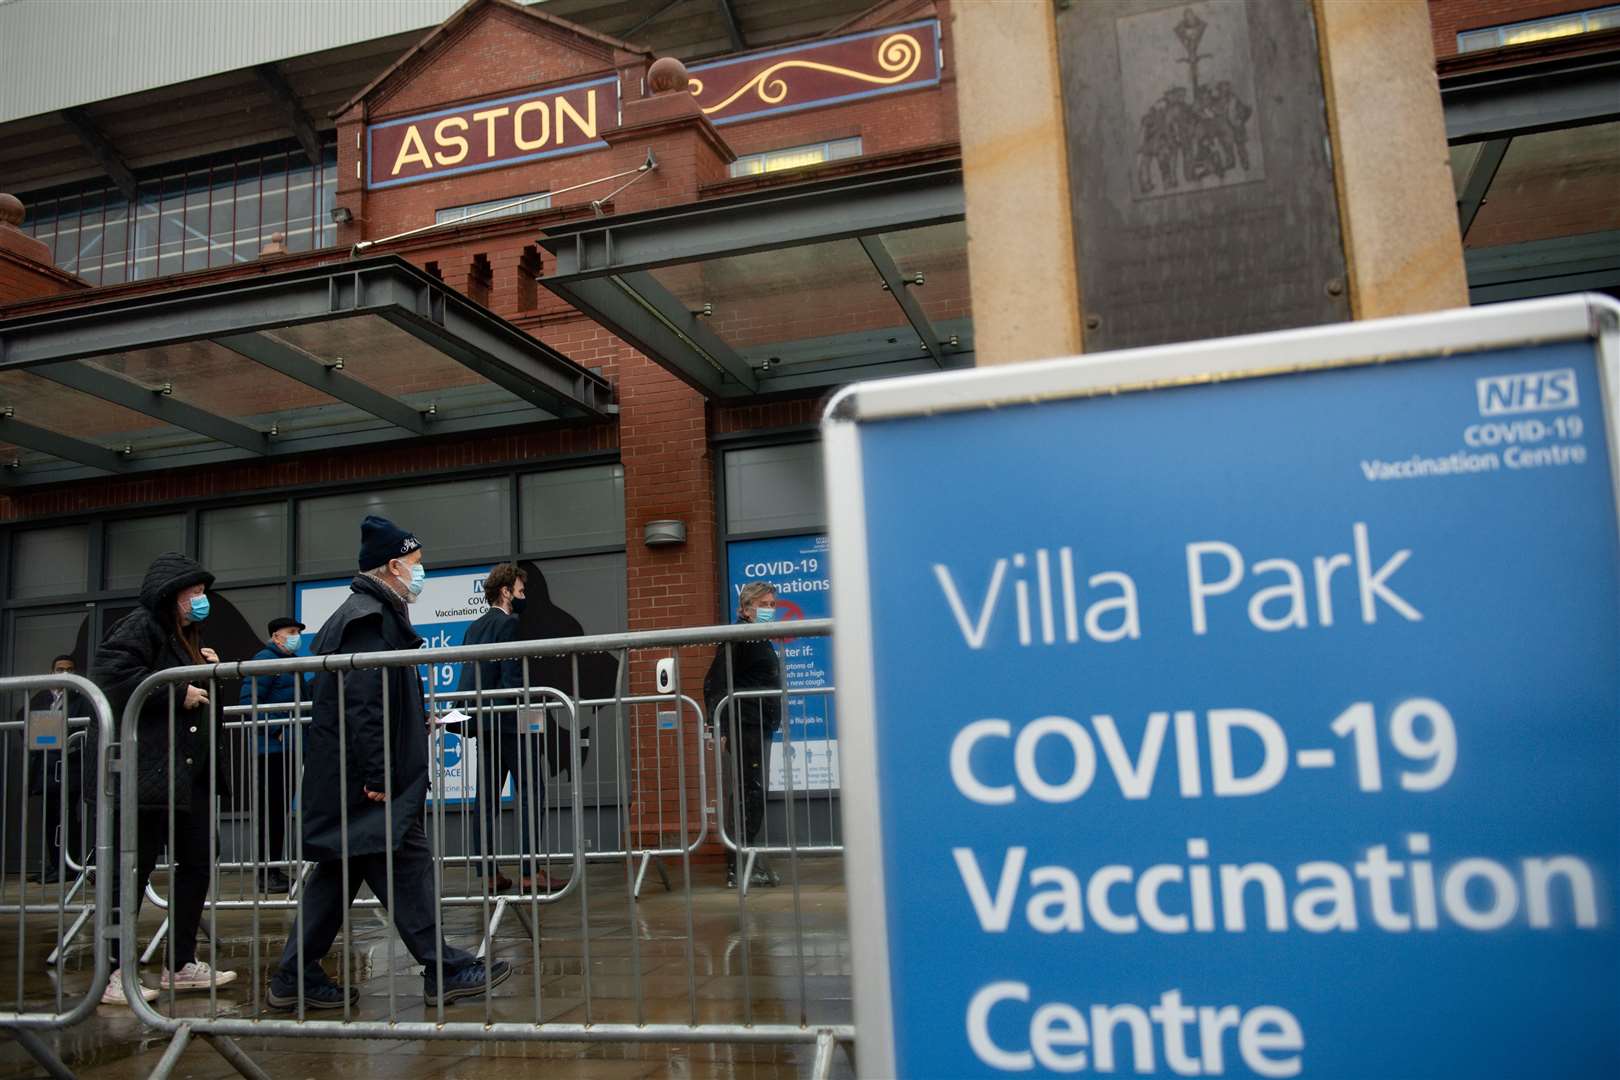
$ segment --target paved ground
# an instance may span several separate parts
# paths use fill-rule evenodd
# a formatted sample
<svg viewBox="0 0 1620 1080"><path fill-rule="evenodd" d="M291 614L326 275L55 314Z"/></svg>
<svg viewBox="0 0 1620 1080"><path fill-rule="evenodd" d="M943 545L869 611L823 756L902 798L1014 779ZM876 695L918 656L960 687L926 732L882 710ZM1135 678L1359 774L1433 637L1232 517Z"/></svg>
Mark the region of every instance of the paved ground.
<svg viewBox="0 0 1620 1080"><path fill-rule="evenodd" d="M536 963L526 900L501 921L495 953L513 962L516 972L488 1001L461 1002L444 1010L447 1021L592 1022L733 1022L822 1024L852 1022L846 911L840 860L802 859L796 919L793 888L754 889L741 911L736 891L724 890L719 866L695 866L690 905L686 901L678 862L669 867L676 889L665 893L652 874L634 911L627 901L624 868L598 864L589 874L589 917L583 921L579 894L540 909L540 956ZM279 1037L242 1039L240 1045L273 1077L474 1078L481 1080L537 1075L548 1078L780 1078L809 1076L815 1047L427 1041ZM419 972L377 912L358 909L352 921L351 970L363 994L356 1017L389 1020L389 971L394 972L394 1016L401 1021L437 1018L424 1004ZM58 1051L85 1078L146 1077L163 1052L166 1036L143 1028L126 1008L98 1007L91 1019L58 1037ZM292 1022L262 1007L264 978L286 935L287 912L262 911L256 936L250 912L219 916L217 966L242 973L212 1006L223 1016ZM43 961L57 930L55 916L29 916L22 959L23 997L29 1008L49 1004L55 984ZM0 918L0 1011L17 1008L18 923L11 914ZM209 1078L237 1075L205 1042L197 1040L186 1050L175 1076ZM475 948L485 916L480 907L447 908L446 929L452 942ZM44 1075L13 1042L0 1042L0 1080ZM63 991L76 997L88 983L89 950L81 941L68 955ZM204 993L159 999L159 1010L170 1015L209 1015L211 1004ZM852 1076L848 1058L838 1054L833 1075ZM142 922L143 937L156 930L160 917L149 912ZM222 881L222 895L240 895L240 886ZM156 985L157 967L142 970L147 985ZM16 902L14 880L2 898ZM336 950L327 970L339 974Z"/></svg>

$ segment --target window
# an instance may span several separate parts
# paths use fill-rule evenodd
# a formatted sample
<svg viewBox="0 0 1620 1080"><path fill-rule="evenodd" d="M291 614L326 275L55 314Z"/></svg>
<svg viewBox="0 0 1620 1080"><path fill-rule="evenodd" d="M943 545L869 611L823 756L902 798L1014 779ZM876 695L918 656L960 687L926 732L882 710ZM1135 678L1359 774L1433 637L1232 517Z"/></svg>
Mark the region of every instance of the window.
<svg viewBox="0 0 1620 1080"><path fill-rule="evenodd" d="M725 454L726 531L728 535L781 532L790 530L819 531L825 529L826 519L822 482L821 444L817 442L734 450Z"/></svg>
<svg viewBox="0 0 1620 1080"><path fill-rule="evenodd" d="M185 550L185 528L183 515L176 515L108 521L105 533L105 586L113 590L139 589L143 582L147 569L159 553Z"/></svg>
<svg viewBox="0 0 1620 1080"><path fill-rule="evenodd" d="M625 542L625 522L622 465L607 465L530 474L520 479L520 549L526 553L542 554L608 546L622 546Z"/></svg>
<svg viewBox="0 0 1620 1080"><path fill-rule="evenodd" d="M453 223L468 219L487 220L518 215L550 208L551 204L550 194L544 192L526 196L519 196L439 209L435 213L435 224Z"/></svg>
<svg viewBox="0 0 1620 1080"><path fill-rule="evenodd" d="M22 531L14 534L11 573L11 595L13 599L26 599L80 593L88 590L89 531L84 525Z"/></svg>
<svg viewBox="0 0 1620 1080"><path fill-rule="evenodd" d="M860 136L742 156L729 166L729 174L734 177L747 176L796 168L860 156L862 149Z"/></svg>
<svg viewBox="0 0 1620 1080"><path fill-rule="evenodd" d="M187 270L255 260L273 232L285 232L291 252L332 246L337 232L329 217L336 190L336 147L327 146L321 168L314 168L301 150L286 152L280 147L250 149L174 166L167 174L140 178L137 200L129 202L116 189L93 183L29 197L22 230L52 246L55 265L99 285L158 277Z"/></svg>
<svg viewBox="0 0 1620 1080"><path fill-rule="evenodd" d="M200 517L200 561L215 574L220 582L283 576L287 569L286 503L257 504L204 511Z"/></svg>
<svg viewBox="0 0 1620 1080"><path fill-rule="evenodd" d="M421 538L428 567L444 566L506 556L510 548L511 506L508 478L501 476L306 499L298 503L297 569L299 573L356 573L361 521L368 513L387 517Z"/></svg>
<svg viewBox="0 0 1620 1080"><path fill-rule="evenodd" d="M1461 32L1458 36L1458 51L1463 53L1522 44L1620 27L1620 5L1612 5L1603 8Z"/></svg>

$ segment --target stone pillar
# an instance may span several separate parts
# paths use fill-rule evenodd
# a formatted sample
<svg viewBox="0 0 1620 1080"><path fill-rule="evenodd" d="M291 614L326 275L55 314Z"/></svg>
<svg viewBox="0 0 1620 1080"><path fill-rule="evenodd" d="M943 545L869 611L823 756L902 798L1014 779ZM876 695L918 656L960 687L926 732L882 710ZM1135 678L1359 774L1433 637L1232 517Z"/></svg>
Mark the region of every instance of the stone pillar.
<svg viewBox="0 0 1620 1080"><path fill-rule="evenodd" d="M980 363L1225 336L1466 305L1466 286L1426 8L1422 0L1314 0L1310 3L1238 3L1221 0L1115 0L1109 3L1006 4L960 0L953 4L976 339Z"/></svg>

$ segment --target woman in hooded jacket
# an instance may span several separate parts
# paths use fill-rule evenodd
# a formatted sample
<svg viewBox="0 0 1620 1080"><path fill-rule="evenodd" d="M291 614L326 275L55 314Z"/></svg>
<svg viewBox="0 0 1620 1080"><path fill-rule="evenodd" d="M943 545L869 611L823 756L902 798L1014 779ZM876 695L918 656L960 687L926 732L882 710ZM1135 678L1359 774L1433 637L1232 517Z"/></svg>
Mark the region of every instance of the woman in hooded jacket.
<svg viewBox="0 0 1620 1080"><path fill-rule="evenodd" d="M139 749L135 780L140 811L137 844L136 911L164 847L169 843L171 812L173 835L169 938L170 964L160 975L161 986L175 991L204 990L234 981L236 972L215 970L196 957L196 939L215 859L212 837L212 801L228 787L229 768L213 730L206 687L189 683L174 688L174 710L171 722L170 694L160 686L146 700L137 719ZM180 553L168 552L158 555L146 572L137 607L112 627L96 652L91 675L104 691L116 716L121 716L135 689L150 675L171 668L218 662L218 654L202 645L201 625L210 612L207 590L215 578L202 565ZM127 1001L118 972L118 942L113 943L113 972L102 1001L114 1005ZM142 996L151 1001L157 993L144 987Z"/></svg>

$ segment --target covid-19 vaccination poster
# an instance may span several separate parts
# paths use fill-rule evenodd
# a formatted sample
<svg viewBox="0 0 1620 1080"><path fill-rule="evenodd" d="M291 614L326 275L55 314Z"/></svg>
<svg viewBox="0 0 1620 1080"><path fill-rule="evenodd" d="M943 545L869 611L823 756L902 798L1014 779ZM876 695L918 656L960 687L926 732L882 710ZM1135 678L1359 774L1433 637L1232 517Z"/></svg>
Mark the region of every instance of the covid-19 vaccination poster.
<svg viewBox="0 0 1620 1080"><path fill-rule="evenodd" d="M773 739L767 771L771 792L786 791L785 759L793 762L793 790L833 791L839 787L837 740L833 698L825 691L832 686L831 641L824 637L774 639L788 691L783 728ZM742 586L753 581L769 581L777 590L777 621L825 618L830 614L827 538L821 534L731 542L728 548L729 607L734 614ZM791 741L784 745L784 733L791 733ZM823 691L819 693L791 693L795 691Z"/></svg>
<svg viewBox="0 0 1620 1080"><path fill-rule="evenodd" d="M863 1074L905 1077L1082 1076L1389 1078L1620 1077L1620 549L1613 446L1620 307L1607 297L1570 298L863 385L831 403L825 428L844 759L843 809L866 827L845 829L858 1051Z"/></svg>
<svg viewBox="0 0 1620 1080"><path fill-rule="evenodd" d="M461 645L467 628L488 610L482 584L490 566L428 571L422 595L410 606L410 614L417 633L425 640L424 648L440 648ZM434 770L435 780L432 796L452 804L477 797L477 738L450 726L443 728L441 745L436 750L444 768ZM300 652L307 656L320 627L350 594L352 577L299 584L296 591L297 618L307 627ZM461 664L443 664L420 667L425 686L437 695L457 690ZM510 799L510 780L503 795ZM464 703L458 706L468 712Z"/></svg>

